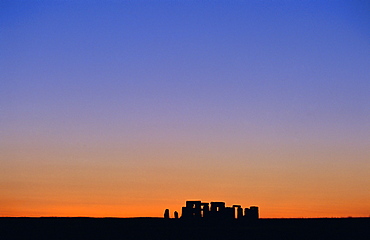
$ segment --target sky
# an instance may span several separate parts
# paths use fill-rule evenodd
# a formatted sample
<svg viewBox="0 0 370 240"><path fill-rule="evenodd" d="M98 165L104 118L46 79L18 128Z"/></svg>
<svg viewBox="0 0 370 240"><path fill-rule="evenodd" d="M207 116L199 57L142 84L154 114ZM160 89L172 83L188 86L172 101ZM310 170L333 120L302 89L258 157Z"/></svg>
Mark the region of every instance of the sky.
<svg viewBox="0 0 370 240"><path fill-rule="evenodd" d="M370 45L370 4L366 1L295 1L291 0L229 1L182 1L178 0L138 1L18 1L2 0L0 7L0 216L162 217L165 208L180 212L186 200L225 201L227 205L259 206L261 218L292 217L370 217Z"/></svg>

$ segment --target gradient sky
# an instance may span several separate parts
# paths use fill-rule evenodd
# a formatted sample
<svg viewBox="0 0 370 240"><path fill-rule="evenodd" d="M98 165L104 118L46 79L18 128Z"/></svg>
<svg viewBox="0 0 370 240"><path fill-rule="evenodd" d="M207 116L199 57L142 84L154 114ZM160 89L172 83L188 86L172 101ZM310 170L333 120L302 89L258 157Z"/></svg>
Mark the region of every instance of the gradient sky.
<svg viewBox="0 0 370 240"><path fill-rule="evenodd" d="M224 201L228 204L259 205L261 217L325 217L370 216L370 5L368 1L99 1L3 1L0 7L0 216L38 216L147 217L163 216L164 208L180 211L186 200Z"/></svg>

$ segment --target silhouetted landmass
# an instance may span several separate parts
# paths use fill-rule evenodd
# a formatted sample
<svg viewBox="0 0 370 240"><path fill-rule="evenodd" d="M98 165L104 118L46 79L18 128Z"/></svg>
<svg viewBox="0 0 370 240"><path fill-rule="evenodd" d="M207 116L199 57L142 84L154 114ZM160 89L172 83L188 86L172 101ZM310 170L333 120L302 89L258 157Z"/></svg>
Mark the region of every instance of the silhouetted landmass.
<svg viewBox="0 0 370 240"><path fill-rule="evenodd" d="M0 239L369 239L370 233L370 218L333 218L311 219L259 219L255 221L241 221L237 219L226 221L218 221L203 219L194 220L155 218L66 218L53 217L49 218L0 218Z"/></svg>
<svg viewBox="0 0 370 240"><path fill-rule="evenodd" d="M223 221L236 219L243 220L257 220L259 217L259 210L257 206L252 206L249 208L245 208L243 214L243 209L241 205L232 205L232 207L226 207L225 202L211 202L209 208L209 203L198 201L186 201L186 205L182 209L182 214L181 218L191 220L201 219L214 220L223 220ZM169 218L169 209L166 209L164 214L165 218Z"/></svg>

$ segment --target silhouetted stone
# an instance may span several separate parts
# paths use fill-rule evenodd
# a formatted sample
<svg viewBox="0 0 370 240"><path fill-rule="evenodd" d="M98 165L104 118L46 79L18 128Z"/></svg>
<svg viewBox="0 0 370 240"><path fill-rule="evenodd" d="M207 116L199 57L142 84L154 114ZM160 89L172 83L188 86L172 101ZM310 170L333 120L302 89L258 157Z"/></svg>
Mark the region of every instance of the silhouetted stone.
<svg viewBox="0 0 370 240"><path fill-rule="evenodd" d="M208 217L209 215L209 203L201 203L201 213L202 217Z"/></svg>
<svg viewBox="0 0 370 240"><path fill-rule="evenodd" d="M245 209L245 214L243 214L243 208L239 205L234 205L231 207L226 207L224 202L211 202L209 207L209 203L205 203L200 201L186 201L186 206L182 208L182 214L181 218L186 219L200 219L204 218L205 219L221 220L244 219L258 219L258 207L254 206Z"/></svg>
<svg viewBox="0 0 370 240"><path fill-rule="evenodd" d="M251 206L250 209L250 216L251 214L250 219L251 219L255 220L259 218L259 210L257 206Z"/></svg>
<svg viewBox="0 0 370 240"><path fill-rule="evenodd" d="M250 209L249 208L245 208L244 213L244 218L248 219L247 218L249 217L249 213Z"/></svg>
<svg viewBox="0 0 370 240"><path fill-rule="evenodd" d="M188 218L186 219L195 218L200 218L202 217L201 212L201 201L187 201L186 203L186 207L183 207L182 210L182 218Z"/></svg>
<svg viewBox="0 0 370 240"><path fill-rule="evenodd" d="M233 208L236 209L236 218L239 219L243 218L244 214L243 216L243 210L241 206L242 205L233 205Z"/></svg>
<svg viewBox="0 0 370 240"><path fill-rule="evenodd" d="M226 210L225 203L223 202L211 202L211 206L210 217L213 219L221 220L222 219L227 219L229 214L231 214L231 216L229 217L233 218L233 208Z"/></svg>
<svg viewBox="0 0 370 240"><path fill-rule="evenodd" d="M165 219L169 219L170 218L170 214L169 209L166 209L164 213L164 217Z"/></svg>
<svg viewBox="0 0 370 240"><path fill-rule="evenodd" d="M240 219L244 217L243 213L243 209L240 207L238 207L237 210L237 218Z"/></svg>
<svg viewBox="0 0 370 240"><path fill-rule="evenodd" d="M235 219L235 209L232 207L225 207L225 208L221 214L223 216L220 218L227 220Z"/></svg>
<svg viewBox="0 0 370 240"><path fill-rule="evenodd" d="M177 219L179 218L179 215L177 211L175 211L174 214L174 218Z"/></svg>
<svg viewBox="0 0 370 240"><path fill-rule="evenodd" d="M211 202L211 212L217 212L221 211L225 209L225 202Z"/></svg>
<svg viewBox="0 0 370 240"><path fill-rule="evenodd" d="M244 218L248 220L255 220L259 218L259 210L257 206L251 206L250 208L246 208L245 211Z"/></svg>

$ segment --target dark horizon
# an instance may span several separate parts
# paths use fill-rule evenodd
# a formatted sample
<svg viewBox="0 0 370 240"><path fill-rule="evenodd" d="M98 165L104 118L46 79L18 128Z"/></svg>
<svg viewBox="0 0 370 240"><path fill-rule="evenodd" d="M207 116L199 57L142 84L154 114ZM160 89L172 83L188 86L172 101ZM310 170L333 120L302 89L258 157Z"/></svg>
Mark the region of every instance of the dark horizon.
<svg viewBox="0 0 370 240"><path fill-rule="evenodd" d="M336 218L314 219L259 219L256 221L239 221L236 219L233 221L212 221L205 219L199 219L195 221L180 219L148 218L69 218L65 217L59 218L26 218L13 217L9 218L0 218L0 224L2 228L1 236L5 239L108 239L114 238L129 239L213 239L257 239L261 240L266 239L326 239L354 239L358 240L367 239L370 233L370 218Z"/></svg>

